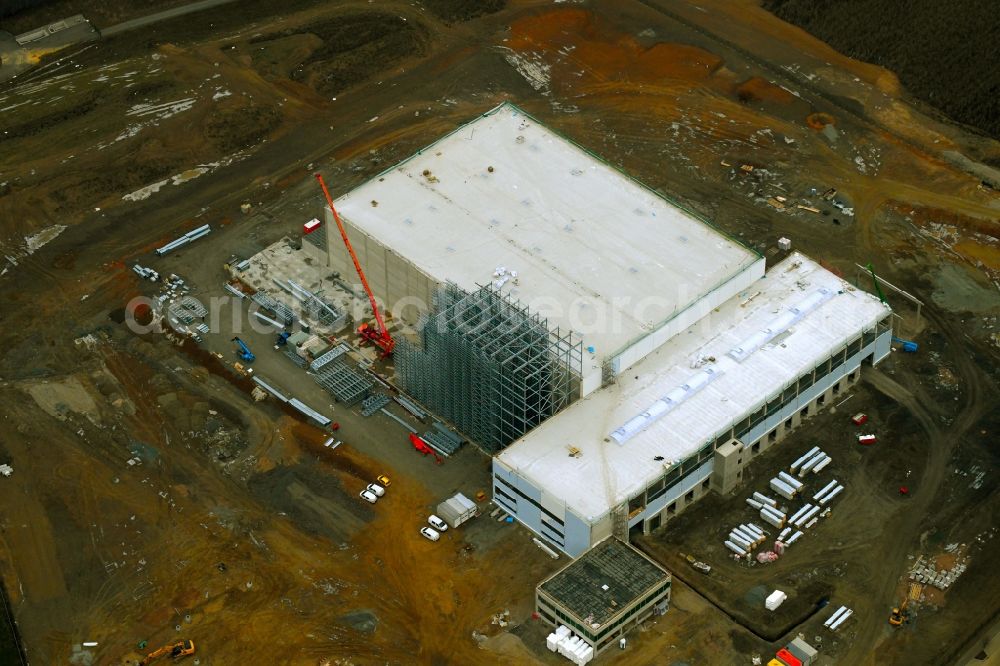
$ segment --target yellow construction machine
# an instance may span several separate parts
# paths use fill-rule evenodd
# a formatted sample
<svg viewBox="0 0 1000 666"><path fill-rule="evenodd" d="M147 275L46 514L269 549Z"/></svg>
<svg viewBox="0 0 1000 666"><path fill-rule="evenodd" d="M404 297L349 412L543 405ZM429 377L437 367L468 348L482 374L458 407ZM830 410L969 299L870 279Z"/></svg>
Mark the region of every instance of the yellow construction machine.
<svg viewBox="0 0 1000 666"><path fill-rule="evenodd" d="M897 627L908 621L907 607L910 600L908 596L900 606L893 608L888 620L890 625Z"/></svg>
<svg viewBox="0 0 1000 666"><path fill-rule="evenodd" d="M146 655L146 657L139 662L139 666L145 666L162 657L168 656L172 659L178 659L195 654L195 648L194 643L190 640L182 640L173 644L164 646Z"/></svg>

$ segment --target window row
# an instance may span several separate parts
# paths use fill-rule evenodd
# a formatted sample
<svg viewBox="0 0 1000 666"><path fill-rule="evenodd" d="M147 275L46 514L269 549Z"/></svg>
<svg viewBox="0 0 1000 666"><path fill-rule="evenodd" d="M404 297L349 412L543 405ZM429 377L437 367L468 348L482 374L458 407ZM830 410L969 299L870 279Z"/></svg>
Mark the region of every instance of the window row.
<svg viewBox="0 0 1000 666"><path fill-rule="evenodd" d="M546 611L557 619L561 623L572 629L575 633L593 642L594 638L593 634L589 631L585 629L573 618L566 613L562 612L559 608L548 605L546 600L539 598L538 603L540 610Z"/></svg>
<svg viewBox="0 0 1000 666"><path fill-rule="evenodd" d="M878 331L874 328L864 332L826 360L776 394L751 414L738 422L732 427L704 445L698 452L679 464L672 467L668 472L648 486L644 492L629 500L629 516L634 515L649 503L657 499L683 480L685 476L698 467L713 456L714 451L734 437L741 440L751 431L768 418L780 412L806 390L857 354L876 339Z"/></svg>
<svg viewBox="0 0 1000 666"><path fill-rule="evenodd" d="M500 477L495 476L497 490L508 490L533 505L554 522L564 528L564 520L560 518L546 509L538 502L524 494L524 493L511 485Z"/></svg>

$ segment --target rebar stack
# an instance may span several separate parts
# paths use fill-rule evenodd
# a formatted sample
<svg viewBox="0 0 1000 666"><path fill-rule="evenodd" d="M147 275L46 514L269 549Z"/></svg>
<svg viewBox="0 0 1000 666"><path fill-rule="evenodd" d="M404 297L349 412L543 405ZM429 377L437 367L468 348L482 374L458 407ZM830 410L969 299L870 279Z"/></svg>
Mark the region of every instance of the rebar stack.
<svg viewBox="0 0 1000 666"><path fill-rule="evenodd" d="M418 324L420 346L401 338L397 345L395 355L400 383L409 394L451 422L490 453L497 452L578 398L582 363L582 344L571 333L549 328L547 321L521 304L488 285L470 293L449 282L437 292L432 313Z"/></svg>

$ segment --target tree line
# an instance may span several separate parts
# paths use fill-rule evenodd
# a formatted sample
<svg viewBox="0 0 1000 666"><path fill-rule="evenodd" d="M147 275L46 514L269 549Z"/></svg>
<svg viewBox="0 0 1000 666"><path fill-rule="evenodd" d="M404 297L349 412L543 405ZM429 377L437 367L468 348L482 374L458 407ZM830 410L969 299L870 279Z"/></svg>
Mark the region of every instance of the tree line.
<svg viewBox="0 0 1000 666"><path fill-rule="evenodd" d="M996 3L979 0L907 0L839 0L835 2L817 2L813 0L764 0L764 7L784 20L806 30L848 56L884 67L894 72L910 93L956 121L973 127L995 138L1000 138L1000 67L996 65L997 37L1000 33L1000 8Z"/></svg>

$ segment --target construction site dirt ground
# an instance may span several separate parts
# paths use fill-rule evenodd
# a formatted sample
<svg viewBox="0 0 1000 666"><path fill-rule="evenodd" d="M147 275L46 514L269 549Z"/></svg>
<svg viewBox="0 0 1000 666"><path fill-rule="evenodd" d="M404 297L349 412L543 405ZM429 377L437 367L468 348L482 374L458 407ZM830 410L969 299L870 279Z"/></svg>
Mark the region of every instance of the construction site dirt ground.
<svg viewBox="0 0 1000 666"><path fill-rule="evenodd" d="M120 322L129 299L156 292L129 269L134 262L186 278L200 299L222 294L226 259L250 255L297 230L322 209L312 172L322 169L337 196L506 99L770 257L780 236L854 282L865 263L924 303L919 323L912 302L888 289L888 299L921 349L864 372L848 403L810 420L750 467L751 478L730 497L709 496L639 544L676 572L671 611L632 634L628 649L607 651L596 663L749 664L796 633L822 637L822 664L950 663L978 646L999 618L997 580L990 566L997 552L997 383L1000 247L999 198L968 165L998 160L1000 144L943 120L909 99L891 72L846 58L745 0L556 3L514 0L501 7L475 2L248 2L236 13L222 6L59 54L0 88L0 314L3 322L0 358L0 460L14 470L0 481L0 573L29 663L118 664L183 637L196 641L200 664L565 663L543 647L548 628L531 619L535 584L562 565L535 547L527 530L482 516L431 543L416 532L436 503L453 492L489 491L489 459L470 445L440 466L411 449L401 424L336 405L261 333L246 332L261 373L341 423L342 447L323 449L326 433L268 402L253 403L225 328L183 349L160 334L136 335ZM847 487L831 513L777 563L745 568L725 558L723 531L750 518L744 498L799 454L818 443L835 458L822 478L841 478ZM886 620L917 557L938 558L960 543L970 566L946 593L927 591L909 625L892 631ZM810 613L823 597L856 611L837 635L822 629L825 612ZM213 234L161 259L151 250L206 222ZM762 586L788 591L787 608L767 620L754 604ZM879 444L860 449L848 415L868 411ZM368 506L357 493L380 472L394 478L386 497ZM713 564L705 577L679 558L683 551ZM507 609L510 624L493 623Z"/></svg>

